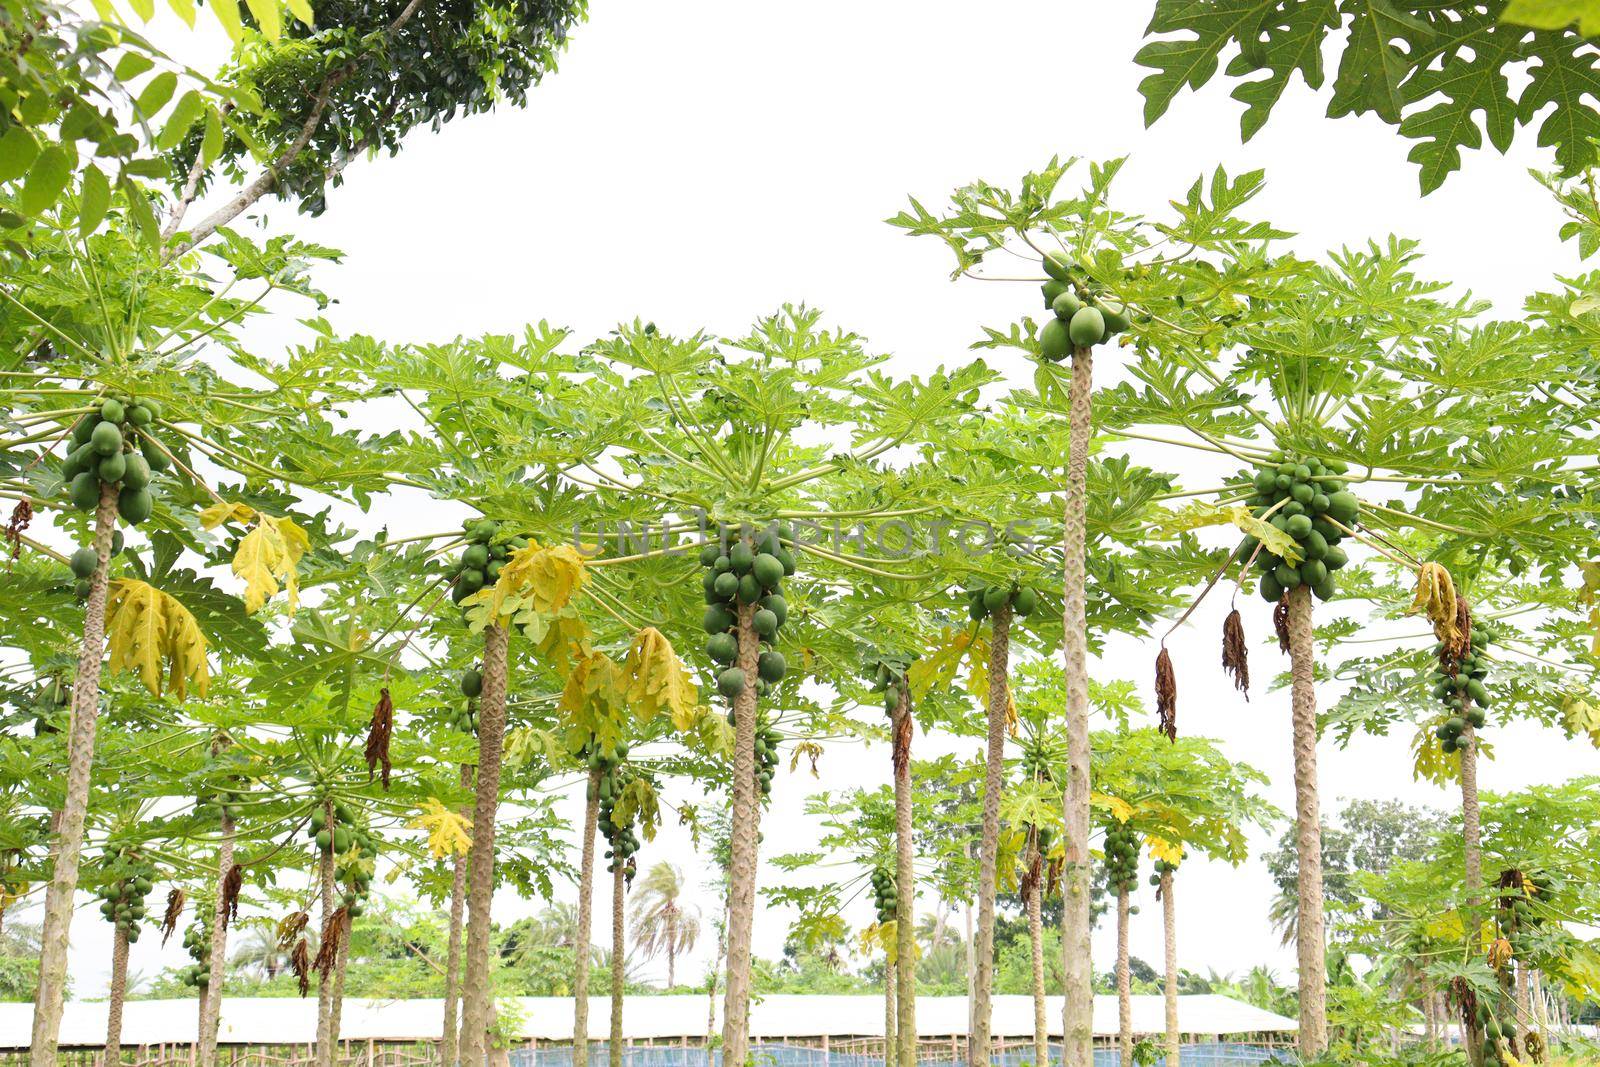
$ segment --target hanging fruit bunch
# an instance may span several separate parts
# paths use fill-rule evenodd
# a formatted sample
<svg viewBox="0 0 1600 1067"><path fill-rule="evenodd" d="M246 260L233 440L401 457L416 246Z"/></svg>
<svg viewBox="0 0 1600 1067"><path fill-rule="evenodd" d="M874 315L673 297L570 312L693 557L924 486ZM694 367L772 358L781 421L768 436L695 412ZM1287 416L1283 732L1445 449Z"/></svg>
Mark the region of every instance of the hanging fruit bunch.
<svg viewBox="0 0 1600 1067"><path fill-rule="evenodd" d="M180 976L183 983L201 990L210 985L211 978L210 967L211 936L208 922L202 919L186 929L183 939L183 945L194 963L183 970Z"/></svg>
<svg viewBox="0 0 1600 1067"><path fill-rule="evenodd" d="M341 853L335 869L335 880L341 890L341 905L352 919L363 913L370 894L370 888L378 852L379 839L366 827L354 826L350 837L355 850Z"/></svg>
<svg viewBox="0 0 1600 1067"><path fill-rule="evenodd" d="M782 736L770 723L764 713L759 713L755 746L756 764L756 776L761 797L764 803L770 796L772 786L779 760L778 746ZM733 715L731 709L728 716L731 725Z"/></svg>
<svg viewBox="0 0 1600 1067"><path fill-rule="evenodd" d="M212 821L219 821L224 818L231 820L238 818L240 805L245 801L245 792L233 787L241 782L238 775L229 775L226 780L229 784L200 792L197 796L195 814L200 818ZM208 761L206 768L208 779L218 771L237 769L243 762L243 757L234 752L212 756Z"/></svg>
<svg viewBox="0 0 1600 1067"><path fill-rule="evenodd" d="M512 552L527 547L526 537L515 536L499 541L495 540L501 532L500 524L490 519L478 519L464 526L464 536L467 542L455 567L451 572L453 602L459 605L465 598L497 582L502 568Z"/></svg>
<svg viewBox="0 0 1600 1067"><path fill-rule="evenodd" d="M1053 313L1039 329L1037 337L1042 357L1051 362L1059 362L1071 355L1075 349L1094 347L1129 329L1131 321L1123 304L1092 293L1081 278L1077 277L1069 259L1063 252L1051 251L1044 256L1043 267L1049 278L1042 286L1045 306Z"/></svg>
<svg viewBox="0 0 1600 1067"><path fill-rule="evenodd" d="M1010 585L979 586L968 589L965 594L969 605L969 616L974 621L980 621L1009 604L1016 615L1023 617L1030 616L1037 606L1037 594L1031 589L1023 587L1014 582Z"/></svg>
<svg viewBox="0 0 1600 1067"><path fill-rule="evenodd" d="M71 446L62 464L62 477L74 506L87 512L96 509L104 484L118 487L117 510L123 522L136 526L150 517L154 503L149 487L153 472L165 471L171 462L168 454L149 436L148 428L160 415L160 404L152 399L134 399L114 394L100 403L98 409L82 416L70 431ZM82 549L73 558L73 570L81 580L88 576L80 570L79 558L84 551L93 554L93 549ZM92 559L86 571L92 575L94 567Z"/></svg>
<svg viewBox="0 0 1600 1067"><path fill-rule="evenodd" d="M1434 651L1438 661L1429 674L1433 696L1444 705L1446 717L1434 730L1445 754L1455 753L1463 747L1462 736L1468 724L1476 731L1486 724L1486 710L1492 703L1486 685L1489 663L1487 653L1494 636L1487 626L1473 625L1468 650L1457 660L1451 658L1451 651L1443 642L1435 644Z"/></svg>
<svg viewBox="0 0 1600 1067"><path fill-rule="evenodd" d="M357 824L354 813L345 803L336 801L332 805L332 815L331 826L328 817L328 805L320 801L312 808L306 835L313 840L318 851L341 856L348 852L352 846L365 838L364 833Z"/></svg>
<svg viewBox="0 0 1600 1067"><path fill-rule="evenodd" d="M1024 748L1021 763L1021 771L1026 781L1049 782L1053 780L1049 755L1044 744L1038 741L1030 741ZM1029 827L1035 836L1038 854L1047 857L1053 844L1054 830L1050 825L1033 825Z"/></svg>
<svg viewBox="0 0 1600 1067"><path fill-rule="evenodd" d="M1138 835L1127 823L1113 822L1106 827L1104 843L1105 862L1109 886L1114 890L1131 893L1136 886L1139 849Z"/></svg>
<svg viewBox="0 0 1600 1067"><path fill-rule="evenodd" d="M1477 997L1474 1011L1476 1020L1483 1033L1483 1045L1486 1063L1504 1063L1502 1052L1509 1052L1509 1043L1513 1041L1517 1033L1517 1025L1514 1002L1507 996L1492 997Z"/></svg>
<svg viewBox="0 0 1600 1067"><path fill-rule="evenodd" d="M598 795L599 806L597 827L609 843L605 855L608 862L607 870L612 873L623 870L630 884L636 870L634 857L642 845L629 821L624 823L617 821L615 807L635 773L624 762L629 750L625 742L619 741L611 752L601 751L592 738L585 749L591 769L599 770Z"/></svg>
<svg viewBox="0 0 1600 1067"><path fill-rule="evenodd" d="M1254 472L1240 472L1239 479L1253 483L1254 492L1245 500L1255 517L1263 519L1295 541L1302 558L1294 564L1267 551L1258 551L1259 541L1247 535L1238 551L1241 562L1252 560L1260 576L1261 597L1276 604L1288 591L1305 584L1321 600L1331 599L1335 592L1333 573L1345 566L1349 558L1339 544L1359 516L1359 501L1346 487L1347 464L1337 459L1320 460L1314 457L1295 457L1276 452Z"/></svg>
<svg viewBox="0 0 1600 1067"><path fill-rule="evenodd" d="M71 700L71 686L61 676L51 678L36 691L31 707L35 736L60 733L66 723Z"/></svg>
<svg viewBox="0 0 1600 1067"><path fill-rule="evenodd" d="M78 601L86 600L90 590L90 581L98 562L95 550L92 546L83 546L74 551L68 562L69 568L75 580L74 593ZM115 558L121 554L125 546L124 533L119 529L113 532L109 558Z"/></svg>
<svg viewBox="0 0 1600 1067"><path fill-rule="evenodd" d="M703 626L709 636L705 650L712 661L723 668L717 676L718 691L731 701L739 696L748 684L744 670L736 665L739 651L737 630L740 607L753 608L750 622L763 648L758 654L756 692L761 697L786 674L786 658L772 647L787 618L787 604L781 592L782 579L795 573L796 560L784 541L792 542L792 533L785 524L769 527L757 539L735 539L724 553L725 538L702 549L703 585L707 606Z"/></svg>
<svg viewBox="0 0 1600 1067"><path fill-rule="evenodd" d="M101 915L124 934L129 943L138 942L141 924L146 914L145 899L153 889L156 872L155 867L130 850L123 848L114 853L115 865L122 874L117 880L103 885L99 890Z"/></svg>
<svg viewBox="0 0 1600 1067"><path fill-rule="evenodd" d="M893 657L883 657L870 664L867 671L872 689L883 694L883 707L886 714L892 717L899 707L902 697L906 695L908 690L908 681L906 675L908 664L903 660Z"/></svg>
<svg viewBox="0 0 1600 1067"><path fill-rule="evenodd" d="M898 901L896 877L890 869L884 866L874 867L871 878L877 921L880 925L895 921L898 915Z"/></svg>
<svg viewBox="0 0 1600 1067"><path fill-rule="evenodd" d="M476 733L478 724L478 700L481 694L483 681L481 670L475 667L470 667L463 671L460 681L460 691L466 699L463 707L450 713L450 723L454 729L464 733Z"/></svg>
<svg viewBox="0 0 1600 1067"><path fill-rule="evenodd" d="M1162 859L1155 859L1154 864L1154 872L1149 879L1149 884L1154 887L1160 887L1163 875L1175 874L1179 865Z"/></svg>

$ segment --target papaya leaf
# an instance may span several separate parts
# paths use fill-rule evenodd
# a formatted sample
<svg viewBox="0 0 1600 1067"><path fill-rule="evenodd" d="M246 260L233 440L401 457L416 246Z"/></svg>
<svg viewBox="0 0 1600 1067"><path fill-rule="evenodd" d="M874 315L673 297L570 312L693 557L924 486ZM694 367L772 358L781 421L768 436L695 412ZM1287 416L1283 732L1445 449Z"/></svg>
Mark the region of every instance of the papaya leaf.
<svg viewBox="0 0 1600 1067"><path fill-rule="evenodd" d="M287 593L287 611L292 616L298 605L298 563L311 545L304 531L289 518L260 515L255 525L240 539L232 563L233 572L246 582L245 605L247 613L256 613L282 587Z"/></svg>
<svg viewBox="0 0 1600 1067"><path fill-rule="evenodd" d="M624 669L627 676L627 700L640 720L647 720L665 711L670 714L675 728L681 732L690 730L705 710L699 702L697 689L669 641L654 627L646 627L636 633L626 658Z"/></svg>
<svg viewBox="0 0 1600 1067"><path fill-rule="evenodd" d="M426 831L428 848L435 859L443 859L453 856L465 856L470 852L472 843L470 818L451 810L436 798L431 797L421 806L419 814L408 822L412 828Z"/></svg>
<svg viewBox="0 0 1600 1067"><path fill-rule="evenodd" d="M1600 0L1509 0L1500 15L1500 21L1543 30L1559 30L1575 26L1580 34L1586 37L1600 36Z"/></svg>
<svg viewBox="0 0 1600 1067"><path fill-rule="evenodd" d="M112 579L108 588L107 617L107 641L110 653L109 666L112 671L124 670L136 674L151 693L159 696L167 688L181 699L187 697L191 681L199 695L204 696L209 686L209 670L206 659L207 643L193 616L175 599L143 581L127 578Z"/></svg>
<svg viewBox="0 0 1600 1067"><path fill-rule="evenodd" d="M1261 542L1263 548L1291 564L1297 563L1303 558L1296 541L1284 532L1252 514L1249 509L1241 505L1219 507L1203 502L1196 502L1165 517L1160 524L1164 529L1175 533L1213 525L1230 524Z"/></svg>

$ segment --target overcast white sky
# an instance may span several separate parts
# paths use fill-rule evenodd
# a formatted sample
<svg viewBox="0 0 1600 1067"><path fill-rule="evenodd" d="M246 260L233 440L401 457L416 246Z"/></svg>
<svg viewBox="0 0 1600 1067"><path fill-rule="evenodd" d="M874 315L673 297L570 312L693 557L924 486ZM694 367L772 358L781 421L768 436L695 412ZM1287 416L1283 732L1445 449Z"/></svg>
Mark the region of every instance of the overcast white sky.
<svg viewBox="0 0 1600 1067"><path fill-rule="evenodd" d="M1508 157L1476 153L1441 191L1421 200L1406 141L1375 120L1329 120L1303 86L1291 91L1275 118L1249 146L1238 142L1238 107L1219 84L1182 98L1154 130L1143 129L1135 54L1150 4L1065 2L768 4L618 0L599 3L555 75L526 106L414 134L399 157L357 162L319 220L274 206L274 225L346 251L344 265L321 272L336 329L410 341L503 331L543 318L590 338L637 314L673 331L736 331L786 300L817 305L910 373L964 360L981 324L1004 324L1032 309L1032 293L1017 287L949 283L947 252L934 240L910 240L881 222L914 195L929 203L974 177L1006 184L1055 155L1132 156L1119 185L1121 207L1154 212L1220 163L1232 172L1265 167L1270 185L1253 210L1301 236L1294 245L1306 255L1393 232L1423 240L1428 269L1513 312L1528 291L1578 267L1573 250L1555 239L1560 214L1525 172L1549 162L1526 135ZM1182 728L1219 739L1229 754L1271 774L1270 799L1293 809L1287 693L1240 701L1215 667L1222 604L1207 605L1173 643L1183 684ZM1178 895L1181 966L1228 973L1266 962L1288 976L1294 963L1264 919L1272 887L1263 867L1186 863ZM1456 797L1413 781L1404 738L1321 746L1324 807L1357 795L1450 806ZM764 828L769 846L798 847L816 834L800 807L809 792L883 780L887 753L851 746L829 751L819 780L780 773ZM1481 773L1489 790L1563 779L1595 769L1594 751L1541 730L1492 726L1499 757ZM104 991L110 928L86 907L74 925L76 992L89 997ZM1095 667L1099 677L1149 681L1151 650L1125 641ZM1149 906L1133 921L1133 954L1160 961L1160 910ZM757 915L757 953L778 955L789 917L774 910ZM703 879L683 834L668 828L643 858L672 857ZM147 938L134 949L132 967L147 974L187 959ZM157 39L192 61L212 44L168 22ZM254 345L264 352L295 338L292 323L261 326ZM437 528L427 515L377 514L397 530ZM509 920L539 905L502 898L496 917ZM1114 938L1097 931L1096 967L1110 967ZM679 974L697 974L709 957L709 939ZM1277 669L1258 651L1257 687ZM1020 380L1027 367L1001 359Z"/></svg>

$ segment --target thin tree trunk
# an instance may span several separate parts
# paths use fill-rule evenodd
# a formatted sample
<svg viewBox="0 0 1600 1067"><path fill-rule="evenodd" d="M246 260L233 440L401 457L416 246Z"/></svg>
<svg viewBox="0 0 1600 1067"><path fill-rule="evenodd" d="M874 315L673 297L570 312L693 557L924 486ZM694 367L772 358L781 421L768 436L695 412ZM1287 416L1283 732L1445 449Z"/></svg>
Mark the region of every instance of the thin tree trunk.
<svg viewBox="0 0 1600 1067"><path fill-rule="evenodd" d="M723 1062L726 1067L743 1067L749 1054L748 1017L751 976L751 945L757 872L760 809L756 775L755 745L757 726L756 668L760 642L753 626L754 605L740 604L738 611L738 667L745 672L746 686L734 700L735 720L735 743L733 764L727 966L723 1024Z"/></svg>
<svg viewBox="0 0 1600 1067"><path fill-rule="evenodd" d="M908 690L903 685L893 719L893 754L896 836L896 880L897 896L896 935L897 985L896 992L898 1048L898 1067L916 1067L918 1037L915 1006L916 954L914 801L911 776L911 744L914 726Z"/></svg>
<svg viewBox="0 0 1600 1067"><path fill-rule="evenodd" d="M588 1067L588 1019L591 960L590 942L592 921L595 863L595 842L599 805L598 793L602 772L592 769L587 778L585 812L582 834L577 926L574 938L574 1002L573 1067Z"/></svg>
<svg viewBox="0 0 1600 1067"><path fill-rule="evenodd" d="M1521 1050L1525 1055L1527 1051L1527 1035L1538 1029L1538 1024L1533 1012L1529 978L1529 968L1523 961L1518 960L1514 963L1516 970L1516 987L1515 996L1518 1009L1518 1016L1521 1023L1520 1031L1523 1036Z"/></svg>
<svg viewBox="0 0 1600 1067"><path fill-rule="evenodd" d="M1162 899L1164 936L1164 997L1166 1036L1166 1062L1163 1067L1179 1067L1180 1044L1175 902L1173 895L1174 876L1172 871L1168 870L1161 874L1160 894Z"/></svg>
<svg viewBox="0 0 1600 1067"><path fill-rule="evenodd" d="M319 979L316 1067L333 1067L336 1055L335 1038L332 1026L333 974ZM333 849L321 851L319 866L321 889L321 920L320 931L327 937L336 936L333 932L333 919L338 900ZM323 804L327 815L326 824L331 838L335 824L333 804L331 799Z"/></svg>
<svg viewBox="0 0 1600 1067"><path fill-rule="evenodd" d="M1044 963L1042 909L1043 876L1037 878L1032 879L1026 903L1031 955L1034 1045L1034 1067L1049 1067L1045 972Z"/></svg>
<svg viewBox="0 0 1600 1067"><path fill-rule="evenodd" d="M1475 730L1469 722L1461 734L1461 784L1463 815L1463 830L1466 886L1469 906L1474 909L1479 905L1482 886L1480 812L1477 781L1477 747Z"/></svg>
<svg viewBox="0 0 1600 1067"><path fill-rule="evenodd" d="M215 898L211 926L211 939L208 964L211 981L201 994L197 1058L198 1067L216 1067L222 993L226 969L227 925L225 884L234 864L235 842L235 826L231 817L223 813L220 823L220 840L218 852L218 873L215 884Z"/></svg>
<svg viewBox="0 0 1600 1067"><path fill-rule="evenodd" d="M626 946L625 935L626 861L618 854L613 858L612 901L611 1000L610 1009L609 1059L610 1067L623 1067L624 1023L625 965Z"/></svg>
<svg viewBox="0 0 1600 1067"><path fill-rule="evenodd" d="M666 916L667 941L666 946L668 971L666 988L669 993L675 985L675 961L678 923L677 918L676 905L674 904Z"/></svg>
<svg viewBox="0 0 1600 1067"><path fill-rule="evenodd" d="M976 982L976 953L971 900L963 901L967 991L966 1005L968 1010L967 1055L971 1059L972 1039L975 1015L974 1010ZM970 840L963 843L963 858L970 861Z"/></svg>
<svg viewBox="0 0 1600 1067"><path fill-rule="evenodd" d="M886 955L885 960L883 995L885 1012L884 1033L884 1061L886 1065L894 1064L898 1049L896 1001L896 963Z"/></svg>
<svg viewBox="0 0 1600 1067"><path fill-rule="evenodd" d="M468 856L457 854L453 861L445 983L445 998L442 1037L442 1055L444 1067L454 1067L459 1057L460 989L461 984L463 924L467 886ZM469 787L472 783L472 770L470 765L463 765L460 770L462 787ZM575 1067L585 1066L575 1063Z"/></svg>
<svg viewBox="0 0 1600 1067"><path fill-rule="evenodd" d="M706 1040L706 1048L711 1048L716 1030L716 996L718 988L718 978L721 971L726 949L726 901L723 920L718 932L717 946L708 981L708 994Z"/></svg>
<svg viewBox="0 0 1600 1067"><path fill-rule="evenodd" d="M125 928L119 925L115 929L108 1000L107 1031L104 1054L105 1065L121 1064L121 1037L126 990L129 944Z"/></svg>
<svg viewBox="0 0 1600 1067"><path fill-rule="evenodd" d="M980 855L975 989L973 1007L973 1039L969 1054L969 1067L986 1067L991 1061L991 999L994 965L994 930L1001 799L1004 770L1004 748L1008 727L1008 680L1010 608L1008 603L992 613L987 710L987 741Z"/></svg>
<svg viewBox="0 0 1600 1067"><path fill-rule="evenodd" d="M73 692L64 803L55 842L53 871L46 895L30 1061L31 1067L57 1067L57 1048L67 974L69 930L73 914L73 897L77 887L94 752L104 645L108 563L116 516L117 492L114 482L102 485L95 517L94 545L97 560L85 609L83 634Z"/></svg>
<svg viewBox="0 0 1600 1067"><path fill-rule="evenodd" d="M1312 605L1310 589L1303 585L1287 592L1292 688L1293 746L1296 795L1296 840L1298 871L1298 905L1297 938L1299 1001L1299 1047L1301 1056L1308 1059L1322 1054L1327 1046L1323 885L1316 747L1317 741Z"/></svg>
<svg viewBox="0 0 1600 1067"><path fill-rule="evenodd" d="M1119 886L1117 894L1117 939L1115 969L1115 978L1118 1001L1119 1025L1119 1067L1132 1067L1133 1036L1129 950L1129 934L1130 900L1128 890Z"/></svg>
<svg viewBox="0 0 1600 1067"><path fill-rule="evenodd" d="M479 707L479 757L469 873L468 930L464 972L463 1032L460 1039L462 1059L468 1067L480 1067L485 1061L487 1032L490 1016L491 905L493 892L495 823L499 792L505 724L509 631L497 621L485 630L482 688Z"/></svg>
<svg viewBox="0 0 1600 1067"><path fill-rule="evenodd" d="M1086 585L1087 466L1092 421L1092 348L1075 348L1069 393L1069 447L1063 533L1064 604L1063 633L1068 761L1064 808L1064 845L1062 941L1064 994L1063 1017L1063 1067L1093 1067L1091 931L1090 762Z"/></svg>
<svg viewBox="0 0 1600 1067"><path fill-rule="evenodd" d="M342 1031L342 1008L349 957L353 920L347 913L341 924L341 950L335 966L335 972L329 1010L329 1030L332 1046L337 1057L340 1038Z"/></svg>

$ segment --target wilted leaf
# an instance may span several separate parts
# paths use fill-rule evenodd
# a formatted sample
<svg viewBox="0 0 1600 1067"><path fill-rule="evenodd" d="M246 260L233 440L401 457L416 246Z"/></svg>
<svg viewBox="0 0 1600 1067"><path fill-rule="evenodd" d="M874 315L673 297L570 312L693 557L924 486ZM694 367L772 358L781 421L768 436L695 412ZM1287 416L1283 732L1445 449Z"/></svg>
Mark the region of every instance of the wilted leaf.
<svg viewBox="0 0 1600 1067"><path fill-rule="evenodd" d="M471 833L472 825L470 819L459 813L451 810L436 798L431 797L421 806L419 814L408 823L412 828L424 830L428 835L428 846L435 859L443 859L452 856L466 856L470 851L472 842Z"/></svg>
<svg viewBox="0 0 1600 1067"><path fill-rule="evenodd" d="M627 698L640 720L649 719L664 711L670 713L675 728L681 732L691 728L703 710L699 704L697 689L669 641L656 628L648 627L636 633L626 658L624 670L627 676Z"/></svg>
<svg viewBox="0 0 1600 1067"><path fill-rule="evenodd" d="M206 659L206 641L193 616L175 599L143 581L129 578L112 579L108 587L106 628L110 670L124 670L137 674L148 690L159 697L166 687L180 698L187 697L191 680L200 696L204 696L209 686L209 671Z"/></svg>

